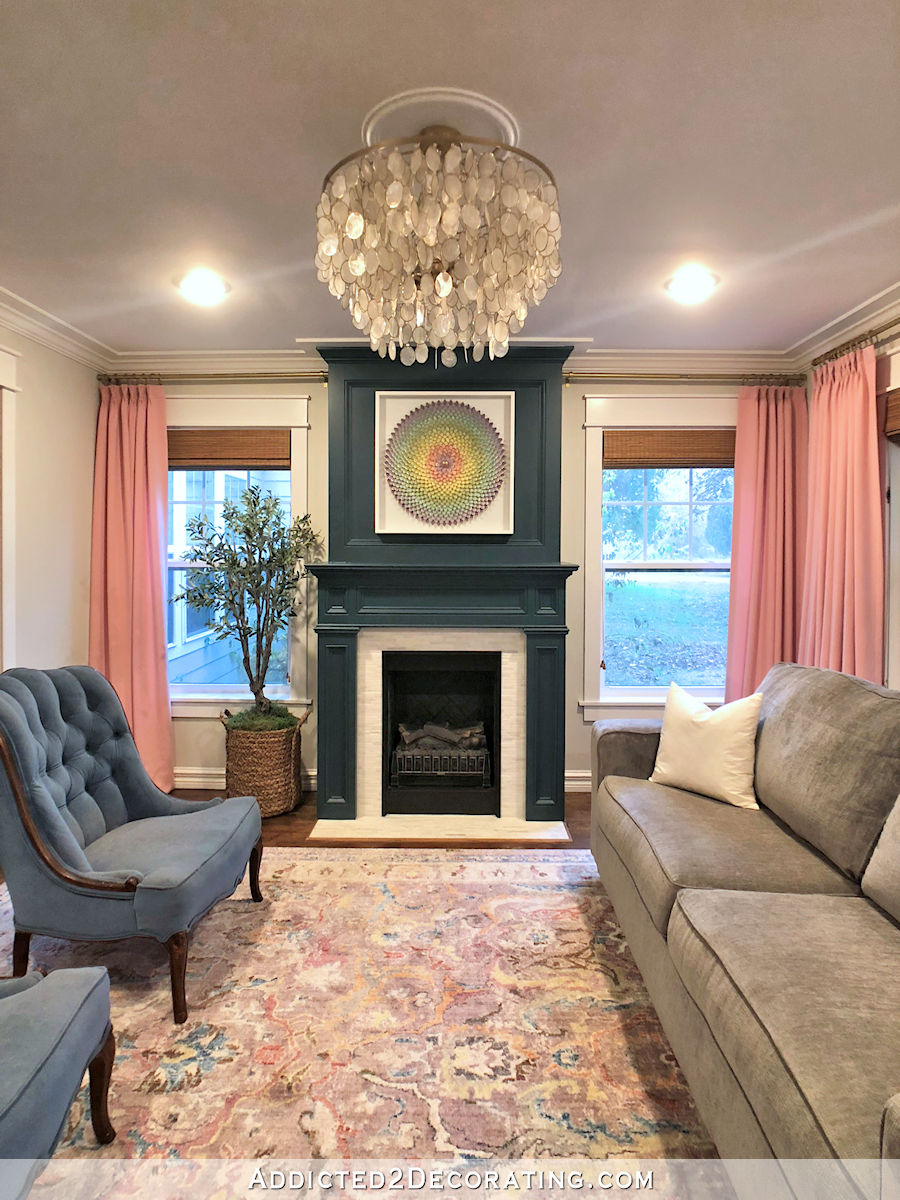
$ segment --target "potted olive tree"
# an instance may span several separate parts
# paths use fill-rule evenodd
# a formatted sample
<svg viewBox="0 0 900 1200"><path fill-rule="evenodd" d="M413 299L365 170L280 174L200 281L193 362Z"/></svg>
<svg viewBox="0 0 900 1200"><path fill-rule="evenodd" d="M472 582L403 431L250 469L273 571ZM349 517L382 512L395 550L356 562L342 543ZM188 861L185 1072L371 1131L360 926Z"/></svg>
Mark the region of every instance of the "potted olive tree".
<svg viewBox="0 0 900 1200"><path fill-rule="evenodd" d="M248 487L238 501L224 501L220 529L204 514L188 521L190 547L184 557L197 566L187 570L184 590L175 598L211 615L210 628L216 640L235 639L255 706L232 715L226 710L222 717L226 730L226 795L255 795L264 818L291 810L299 800L300 728L308 714L299 720L285 705L272 702L265 694L265 681L275 639L296 612L298 585L320 541L307 514L288 523L278 498L256 486Z"/></svg>

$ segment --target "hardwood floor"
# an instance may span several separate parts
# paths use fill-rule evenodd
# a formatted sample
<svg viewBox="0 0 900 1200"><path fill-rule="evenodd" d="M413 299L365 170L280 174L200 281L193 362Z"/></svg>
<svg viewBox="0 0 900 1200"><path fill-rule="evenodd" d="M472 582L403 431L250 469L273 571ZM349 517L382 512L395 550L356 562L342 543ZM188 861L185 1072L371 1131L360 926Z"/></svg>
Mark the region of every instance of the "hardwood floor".
<svg viewBox="0 0 900 1200"><path fill-rule="evenodd" d="M316 821L316 798L314 793L308 793L295 811L282 816L266 818L263 822L263 841L265 846L299 847L307 844L309 834ZM590 796L588 792L566 794L566 823L572 840L567 849L589 848ZM186 799L210 799L217 793L210 791L176 789L176 794ZM416 846L432 846L438 848L466 847L464 843L435 840L426 842L416 842ZM509 848L520 844L499 841L494 843L477 842L477 848ZM397 843L386 841L356 842L358 846L374 845L389 846ZM347 843L336 841L316 841L315 846L343 845ZM542 848L534 844L529 848L537 849Z"/></svg>

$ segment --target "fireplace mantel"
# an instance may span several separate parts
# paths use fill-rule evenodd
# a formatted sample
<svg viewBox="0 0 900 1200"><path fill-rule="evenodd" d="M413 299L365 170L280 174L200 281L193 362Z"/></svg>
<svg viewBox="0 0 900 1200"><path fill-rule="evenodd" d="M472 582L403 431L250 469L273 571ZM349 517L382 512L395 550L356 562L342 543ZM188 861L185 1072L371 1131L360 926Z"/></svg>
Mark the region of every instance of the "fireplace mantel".
<svg viewBox="0 0 900 1200"><path fill-rule="evenodd" d="M459 651L467 648L458 631L471 630L480 650L501 650L511 680L513 657L521 684L508 726L524 727L524 755L517 751L515 793L518 820L553 824L564 819L566 580L577 567L560 562L560 503L562 368L571 346L514 346L503 360L460 363L452 371L419 365L408 367L376 357L366 346L318 346L329 367L329 562L309 565L318 583L318 817L325 819L355 820L359 786L368 810L377 766L358 754L360 696L357 641L385 630L384 644L414 640L418 650L427 629ZM512 533L378 533L375 518L376 466L375 457L376 395L380 390L435 395L500 391L514 394L515 456Z"/></svg>
<svg viewBox="0 0 900 1200"><path fill-rule="evenodd" d="M438 567L420 564L370 564L330 562L310 565L309 570L318 579L318 635L344 631L353 633L364 627L412 626L499 627L565 634L565 581L578 567L566 563L510 565L449 564Z"/></svg>
<svg viewBox="0 0 900 1200"><path fill-rule="evenodd" d="M318 612L319 729L318 816L325 819L354 819L356 815L356 743L357 635L366 628L407 628L518 629L524 634L526 647L526 732L525 817L534 821L561 821L564 815L565 679L565 581L576 568L573 564L432 567L428 566L328 563L309 566L319 583Z"/></svg>

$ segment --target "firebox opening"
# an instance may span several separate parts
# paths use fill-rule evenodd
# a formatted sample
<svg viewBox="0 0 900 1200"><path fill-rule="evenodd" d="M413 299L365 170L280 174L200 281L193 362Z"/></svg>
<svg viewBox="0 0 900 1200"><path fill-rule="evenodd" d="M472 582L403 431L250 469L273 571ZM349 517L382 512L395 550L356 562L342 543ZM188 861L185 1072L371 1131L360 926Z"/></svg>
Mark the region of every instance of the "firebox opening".
<svg viewBox="0 0 900 1200"><path fill-rule="evenodd" d="M482 652L393 652L383 654L383 813L425 814L440 813L500 815L500 653Z"/></svg>

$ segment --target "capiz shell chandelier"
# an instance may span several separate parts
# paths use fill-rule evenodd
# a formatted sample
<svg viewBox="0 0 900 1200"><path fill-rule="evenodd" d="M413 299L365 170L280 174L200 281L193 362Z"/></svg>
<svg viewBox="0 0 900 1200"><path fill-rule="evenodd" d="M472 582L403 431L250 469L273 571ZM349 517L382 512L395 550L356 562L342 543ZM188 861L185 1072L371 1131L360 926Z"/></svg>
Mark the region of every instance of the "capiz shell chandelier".
<svg viewBox="0 0 900 1200"><path fill-rule="evenodd" d="M459 350L480 362L486 349L491 359L507 354L510 336L520 331L531 307L540 303L561 273L559 246L561 228L555 180L546 165L520 149L495 140L466 136L447 126L428 126L413 138L382 141L342 159L326 176L317 212L318 247L315 261L319 277L350 312L355 327L368 335L372 349L404 364L425 363L431 352L448 368L456 364Z"/></svg>

